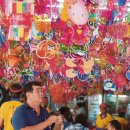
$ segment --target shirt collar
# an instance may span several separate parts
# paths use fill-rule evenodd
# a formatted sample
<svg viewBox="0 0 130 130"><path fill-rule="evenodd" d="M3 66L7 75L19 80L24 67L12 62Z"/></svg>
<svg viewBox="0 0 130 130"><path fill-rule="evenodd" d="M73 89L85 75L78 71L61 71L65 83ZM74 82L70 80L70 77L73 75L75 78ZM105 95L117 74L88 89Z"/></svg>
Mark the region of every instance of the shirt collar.
<svg viewBox="0 0 130 130"><path fill-rule="evenodd" d="M20 99L18 98L12 98L9 100L13 101L11 100L20 101Z"/></svg>

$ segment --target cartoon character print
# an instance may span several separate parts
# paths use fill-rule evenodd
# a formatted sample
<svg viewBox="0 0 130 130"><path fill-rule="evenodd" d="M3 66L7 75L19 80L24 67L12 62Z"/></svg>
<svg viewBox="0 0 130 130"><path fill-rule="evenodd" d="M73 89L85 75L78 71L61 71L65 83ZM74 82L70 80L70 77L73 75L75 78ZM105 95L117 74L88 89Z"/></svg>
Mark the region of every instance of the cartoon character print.
<svg viewBox="0 0 130 130"><path fill-rule="evenodd" d="M98 26L97 22L94 18L90 18L88 21L88 25L91 30L95 30Z"/></svg>
<svg viewBox="0 0 130 130"><path fill-rule="evenodd" d="M87 61L83 58L82 59L72 58L68 58L64 59L66 60L65 64L67 64L65 65L69 67L67 68L66 69L66 75L65 73L66 77L73 78L77 76L78 75L82 74L81 75L89 74L91 71L94 64L94 63L93 59L91 59ZM79 74L78 73L79 70Z"/></svg>
<svg viewBox="0 0 130 130"><path fill-rule="evenodd" d="M88 18L88 14L85 4L82 0L73 0L72 3L68 0L66 1L68 6L68 10L70 18L74 24L79 25L85 25L87 22Z"/></svg>
<svg viewBox="0 0 130 130"><path fill-rule="evenodd" d="M107 90L116 91L116 86L113 82L112 79L105 79L103 84L104 88L104 90Z"/></svg>
<svg viewBox="0 0 130 130"><path fill-rule="evenodd" d="M88 36L88 28L86 24L88 20L88 14L85 4L85 2L81 0L66 0L65 2L67 7L67 11L69 16L70 17L65 19L67 19L66 21L66 23L68 19L68 27L64 28L62 34L63 32L63 36L62 40L64 44L71 45L73 43L77 45L83 45L87 43L89 43L90 38ZM69 23L69 19L71 20ZM66 42L63 41L64 40L66 40ZM62 20L64 19L62 18L61 18ZM66 34L70 33L69 34L69 35ZM78 13L77 11L78 9Z"/></svg>
<svg viewBox="0 0 130 130"><path fill-rule="evenodd" d="M70 21L67 22L67 23L61 20L62 19L56 19L58 20L54 23L52 23L52 28L54 31L54 38L56 42L65 44L69 46L72 45L72 38L74 33L73 28L71 25Z"/></svg>
<svg viewBox="0 0 130 130"><path fill-rule="evenodd" d="M77 25L73 26L74 31L73 40L72 38L73 43L77 45L81 45L88 44L90 40L90 38L88 36L88 27L86 25L82 25L80 26Z"/></svg>
<svg viewBox="0 0 130 130"><path fill-rule="evenodd" d="M41 41L41 42L37 44L36 50L36 54L39 58L44 59L51 59L55 56L58 51L58 48L55 42L51 40L45 40Z"/></svg>

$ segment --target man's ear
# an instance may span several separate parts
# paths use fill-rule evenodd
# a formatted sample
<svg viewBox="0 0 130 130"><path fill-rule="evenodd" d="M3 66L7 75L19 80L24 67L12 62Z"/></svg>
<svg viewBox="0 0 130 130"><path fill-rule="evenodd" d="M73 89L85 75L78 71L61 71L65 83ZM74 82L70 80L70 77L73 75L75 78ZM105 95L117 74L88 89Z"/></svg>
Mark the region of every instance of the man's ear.
<svg viewBox="0 0 130 130"><path fill-rule="evenodd" d="M9 91L9 96L11 96L10 92Z"/></svg>
<svg viewBox="0 0 130 130"><path fill-rule="evenodd" d="M26 92L26 97L29 98L30 97L30 93L28 92Z"/></svg>

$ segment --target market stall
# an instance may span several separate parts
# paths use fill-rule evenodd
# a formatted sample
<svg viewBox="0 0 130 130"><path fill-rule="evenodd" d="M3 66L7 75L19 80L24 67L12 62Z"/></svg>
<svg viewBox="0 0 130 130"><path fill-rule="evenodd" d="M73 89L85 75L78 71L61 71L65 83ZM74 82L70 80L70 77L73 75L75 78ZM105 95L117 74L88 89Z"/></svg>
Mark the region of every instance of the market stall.
<svg viewBox="0 0 130 130"><path fill-rule="evenodd" d="M64 0L66 1L58 0L5 0L0 3L0 83L7 88L14 82L19 82L24 85L27 82L33 80L41 81L44 86L44 90L49 93L54 103L62 105L67 103L72 100L77 96L82 93L94 98L97 94L101 95L105 93L114 95L123 94L124 90L130 90L130 0ZM98 107L101 101L99 100Z"/></svg>

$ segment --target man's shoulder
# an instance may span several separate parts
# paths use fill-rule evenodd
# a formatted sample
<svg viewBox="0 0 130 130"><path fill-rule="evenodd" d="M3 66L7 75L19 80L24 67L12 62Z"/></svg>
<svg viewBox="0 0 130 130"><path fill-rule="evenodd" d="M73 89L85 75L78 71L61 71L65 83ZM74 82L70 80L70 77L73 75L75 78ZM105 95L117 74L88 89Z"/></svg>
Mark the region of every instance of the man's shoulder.
<svg viewBox="0 0 130 130"><path fill-rule="evenodd" d="M113 118L112 117L112 115L108 113L107 112L107 117Z"/></svg>
<svg viewBox="0 0 130 130"><path fill-rule="evenodd" d="M100 118L101 116L99 113L96 118Z"/></svg>
<svg viewBox="0 0 130 130"><path fill-rule="evenodd" d="M16 111L26 111L26 106L23 104L19 106L16 108Z"/></svg>

